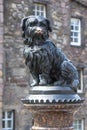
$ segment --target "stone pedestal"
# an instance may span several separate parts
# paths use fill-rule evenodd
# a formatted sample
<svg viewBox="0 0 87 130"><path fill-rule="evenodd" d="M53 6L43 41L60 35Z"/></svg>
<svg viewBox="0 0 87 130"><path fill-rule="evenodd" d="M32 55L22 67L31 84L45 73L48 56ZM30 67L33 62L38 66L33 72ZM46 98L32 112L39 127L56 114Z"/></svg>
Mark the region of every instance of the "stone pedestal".
<svg viewBox="0 0 87 130"><path fill-rule="evenodd" d="M22 100L24 104L25 107L31 111L33 115L34 123L32 127L32 130L73 130L73 115L76 110L80 107L82 102L83 102L83 99L80 98L79 95L74 92L70 87L52 86L46 86L48 87L42 86L39 86L31 88L30 93L30 95L23 99Z"/></svg>

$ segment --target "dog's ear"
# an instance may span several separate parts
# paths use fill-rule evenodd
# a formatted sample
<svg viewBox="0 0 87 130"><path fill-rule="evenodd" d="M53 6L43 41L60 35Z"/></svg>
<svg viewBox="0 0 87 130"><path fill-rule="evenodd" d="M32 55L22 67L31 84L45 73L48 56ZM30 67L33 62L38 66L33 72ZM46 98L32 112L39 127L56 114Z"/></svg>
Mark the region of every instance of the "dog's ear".
<svg viewBox="0 0 87 130"><path fill-rule="evenodd" d="M48 29L48 31L52 32L52 28L51 27L50 22L47 18L46 20Z"/></svg>
<svg viewBox="0 0 87 130"><path fill-rule="evenodd" d="M26 17L22 19L21 21L21 25L23 32L25 29L25 24L28 18L29 17Z"/></svg>

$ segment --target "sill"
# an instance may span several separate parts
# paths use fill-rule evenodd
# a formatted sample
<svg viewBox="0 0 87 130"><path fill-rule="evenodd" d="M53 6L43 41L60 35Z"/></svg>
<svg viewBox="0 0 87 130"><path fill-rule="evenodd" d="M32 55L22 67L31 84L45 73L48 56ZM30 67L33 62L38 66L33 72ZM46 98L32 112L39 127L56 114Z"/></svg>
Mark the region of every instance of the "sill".
<svg viewBox="0 0 87 130"><path fill-rule="evenodd" d="M84 95L85 94L84 90L80 91L77 90L77 93L80 95Z"/></svg>
<svg viewBox="0 0 87 130"><path fill-rule="evenodd" d="M47 4L45 5L50 4L49 0L41 0L43 1L39 0L33 0L33 2L34 2L42 4Z"/></svg>
<svg viewBox="0 0 87 130"><path fill-rule="evenodd" d="M70 43L70 46L81 47L81 43Z"/></svg>
<svg viewBox="0 0 87 130"><path fill-rule="evenodd" d="M78 94L82 94L83 92L84 91L79 92L78 90L77 92Z"/></svg>
<svg viewBox="0 0 87 130"><path fill-rule="evenodd" d="M81 48L81 45L72 45L70 44L71 47L74 47Z"/></svg>

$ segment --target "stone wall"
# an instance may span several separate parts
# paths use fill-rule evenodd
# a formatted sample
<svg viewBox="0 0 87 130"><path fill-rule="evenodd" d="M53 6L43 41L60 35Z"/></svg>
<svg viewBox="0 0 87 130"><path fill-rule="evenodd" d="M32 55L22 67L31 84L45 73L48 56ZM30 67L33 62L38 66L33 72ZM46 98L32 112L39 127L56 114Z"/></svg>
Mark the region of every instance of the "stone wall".
<svg viewBox="0 0 87 130"><path fill-rule="evenodd" d="M84 73L83 71L84 75L83 73L84 78L83 76L84 82L84 89L83 96L84 94L83 98L85 95L85 101L83 105L80 109L76 115L76 117L74 118L81 119L79 118L85 119L85 130L87 127L87 110L86 112L87 108L87 14L86 16L87 12L87 6L82 6L82 5L75 2L72 2L71 6L70 10L71 8L71 16L78 18L81 18L82 22L82 47L77 48L73 47L72 48L71 52L73 55L73 59L77 61L78 65L81 67L83 67Z"/></svg>
<svg viewBox="0 0 87 130"><path fill-rule="evenodd" d="M33 1L38 1L47 3L47 16L51 21L53 31L50 35L51 38L57 46L61 48L68 57L75 65L84 67L84 92L87 90L87 39L86 37L87 33L87 8L71 0L50 0L50 2L47 0L8 0L10 1L4 0L4 81L5 86L4 89L3 106L3 110L15 110L15 130L28 130L28 128L31 124L32 120L31 119L31 113L28 113L28 112L24 107L21 101L21 98L26 96L29 92L29 82L30 78L26 78L29 77L29 73L26 72L27 69L24 62L23 55L23 49L24 45L23 44L23 40L21 36L21 20L24 16L31 15L32 11ZM82 17L85 24L83 24L84 29L83 30L83 36L84 34L83 42L83 46L81 47L70 46L70 20L71 16L80 17ZM85 118L87 115L87 103L85 99L85 102L83 106L80 111L80 117L78 113L76 118ZM3 39L1 35L2 35L2 23L3 21L0 21L0 35L1 42L0 47L0 58L2 58L2 45ZM2 59L0 59L0 76L2 73ZM2 78L0 78L0 82L2 85ZM0 94L2 90L0 86L0 88ZM1 8L3 3L0 3ZM85 94L86 99L87 98L87 94ZM0 12L3 12L2 11L0 7ZM80 96L84 96L84 93L83 94Z"/></svg>
<svg viewBox="0 0 87 130"><path fill-rule="evenodd" d="M31 113L28 113L25 109L21 101L21 98L27 96L29 92L29 87L28 82L26 76L26 68L24 63L23 54L23 41L21 35L22 34L21 29L21 19L29 14L29 9L30 3L26 0L27 1L15 0L8 0L10 1L5 0L4 5L4 42L5 60L4 78L5 80L4 94L3 101L3 110L15 110L15 130L26 130L30 126L32 121L31 118Z"/></svg>
<svg viewBox="0 0 87 130"><path fill-rule="evenodd" d="M4 54L3 49L3 0L0 0L0 129L2 129L2 103L3 89L4 86L3 81L3 52Z"/></svg>

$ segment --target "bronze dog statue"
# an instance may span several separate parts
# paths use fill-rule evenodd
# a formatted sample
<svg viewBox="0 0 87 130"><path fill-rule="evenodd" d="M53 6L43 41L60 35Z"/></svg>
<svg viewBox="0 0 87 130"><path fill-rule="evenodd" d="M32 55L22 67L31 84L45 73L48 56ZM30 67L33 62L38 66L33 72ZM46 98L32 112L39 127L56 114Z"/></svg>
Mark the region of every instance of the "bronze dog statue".
<svg viewBox="0 0 87 130"><path fill-rule="evenodd" d="M45 85L52 84L65 86L66 85L72 87L75 91L79 83L78 77L78 73L76 69L76 68L64 54L60 49L55 46L53 42L48 39L49 37L49 32L51 32L52 31L49 20L40 16L29 16L22 19L22 27L23 33L22 37L24 38L24 42L25 46L24 51L25 62L26 64L29 68L32 75L34 79L33 84L32 82L31 86L41 85Z"/></svg>

